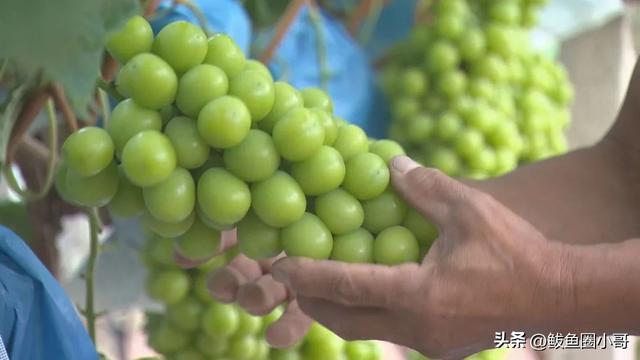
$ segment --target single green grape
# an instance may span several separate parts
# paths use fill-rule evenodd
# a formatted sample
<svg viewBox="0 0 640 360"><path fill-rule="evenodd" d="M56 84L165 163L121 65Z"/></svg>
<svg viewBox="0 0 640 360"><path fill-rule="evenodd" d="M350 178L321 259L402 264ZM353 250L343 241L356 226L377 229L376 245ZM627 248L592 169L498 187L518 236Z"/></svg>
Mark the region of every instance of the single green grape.
<svg viewBox="0 0 640 360"><path fill-rule="evenodd" d="M294 108L298 108L304 105L302 96L300 92L286 82L276 81L274 84L274 103L270 112L265 118L258 123L259 128L271 134L275 125L285 113Z"/></svg>
<svg viewBox="0 0 640 360"><path fill-rule="evenodd" d="M246 217L237 224L237 241L241 252L250 258L258 260L274 257L283 251L280 242L280 234L279 230L266 224L252 212L249 212Z"/></svg>
<svg viewBox="0 0 640 360"><path fill-rule="evenodd" d="M409 67L401 72L399 81L400 87L402 94L411 97L418 97L424 94L428 87L428 79L424 75L422 70L418 68L413 67Z"/></svg>
<svg viewBox="0 0 640 360"><path fill-rule="evenodd" d="M303 161L293 163L291 170L292 176L298 183L306 195L313 196L321 195L339 187L345 176L345 164L340 154L337 150L330 146L324 145L312 155Z"/></svg>
<svg viewBox="0 0 640 360"><path fill-rule="evenodd" d="M269 356L269 360L301 360L303 359L301 354L296 350L298 349L281 349L275 348L270 351Z"/></svg>
<svg viewBox="0 0 640 360"><path fill-rule="evenodd" d="M161 221L172 223L176 223L184 220L193 212L195 204L196 190L195 183L190 173L183 168L177 167L170 176L161 182L155 185L143 188L143 196L147 211L155 218Z"/></svg>
<svg viewBox="0 0 640 360"><path fill-rule="evenodd" d="M364 216L364 220L363 227L374 234L378 234L383 230L392 226L401 224L405 217L407 210L407 205L393 190L389 189L377 197L363 202Z"/></svg>
<svg viewBox="0 0 640 360"><path fill-rule="evenodd" d="M374 241L374 258L376 263L387 265L397 265L402 263L419 261L419 246L417 240L410 230L402 226L394 226L384 230L378 235Z"/></svg>
<svg viewBox="0 0 640 360"><path fill-rule="evenodd" d="M167 309L167 318L170 324L178 330L188 332L198 330L200 323L200 318L203 311L203 306L195 299L191 297L186 297L179 302L169 306Z"/></svg>
<svg viewBox="0 0 640 360"><path fill-rule="evenodd" d="M271 136L263 131L255 129L251 129L243 141L237 145L224 151L223 158L225 168L243 180L249 182L256 182L264 180L273 175L280 165L280 157Z"/></svg>
<svg viewBox="0 0 640 360"><path fill-rule="evenodd" d="M193 294L201 303L206 304L212 303L213 299L211 294L208 288L208 284L207 283L209 274L205 273L199 273L195 278L193 285Z"/></svg>
<svg viewBox="0 0 640 360"><path fill-rule="evenodd" d="M171 223L163 222L146 213L142 217L142 224L151 231L161 236L172 238L178 237L188 231L193 223L196 217L195 212L189 216L185 219L179 222L175 223Z"/></svg>
<svg viewBox="0 0 640 360"><path fill-rule="evenodd" d="M455 68L460 63L460 54L454 45L445 39L443 39L435 42L427 53L427 66L433 71L437 73Z"/></svg>
<svg viewBox="0 0 640 360"><path fill-rule="evenodd" d="M149 345L155 350L162 353L171 353L179 351L187 347L189 342L189 338L188 335L171 327L165 320L158 328L152 330L149 337Z"/></svg>
<svg viewBox="0 0 640 360"><path fill-rule="evenodd" d="M149 255L150 260L157 264L161 265L163 267L177 267L173 257L174 243L173 239L161 237L157 238L152 236L145 244L145 251L147 251Z"/></svg>
<svg viewBox="0 0 640 360"><path fill-rule="evenodd" d="M224 336L217 334L211 336L203 334L199 334L196 340L196 345L199 351L203 353L208 356L218 359L227 351L228 345L228 339Z"/></svg>
<svg viewBox="0 0 640 360"><path fill-rule="evenodd" d="M176 98L176 105L183 113L190 117L196 118L203 107L212 100L219 97L227 94L229 86L229 81L224 71L216 66L208 64L200 64L190 69L180 77Z"/></svg>
<svg viewBox="0 0 640 360"><path fill-rule="evenodd" d="M254 316L243 310L239 310L239 325L236 331L236 335L254 335L259 333L262 327L262 318L259 316Z"/></svg>
<svg viewBox="0 0 640 360"><path fill-rule="evenodd" d="M360 202L352 195L343 189L339 188L318 197L315 202L315 213L325 224L333 234L338 235L346 234L357 229L363 224L364 218L364 211Z"/></svg>
<svg viewBox="0 0 640 360"><path fill-rule="evenodd" d="M63 156L69 169L81 176L87 177L95 175L102 171L112 162L114 154L114 144L108 132L101 128L95 127L85 127L71 134L65 141L62 147Z"/></svg>
<svg viewBox="0 0 640 360"><path fill-rule="evenodd" d="M372 360L376 358L375 348L376 346L375 344L369 341L350 341L345 344L345 351L348 360Z"/></svg>
<svg viewBox="0 0 640 360"><path fill-rule="evenodd" d="M450 112L446 112L441 114L436 125L435 132L439 138L445 141L450 141L454 139L460 132L464 125L463 121L454 113Z"/></svg>
<svg viewBox="0 0 640 360"><path fill-rule="evenodd" d="M124 65L118 74L116 80L117 91L126 97L131 97L136 103L145 108L152 109L159 109L170 104L174 101L177 90L178 83L178 79L174 71L169 64L159 57L149 53L142 53L135 56Z"/></svg>
<svg viewBox="0 0 640 360"><path fill-rule="evenodd" d="M338 125L333 116L328 112L320 108L310 108L311 114L315 116L324 129L324 135L325 133L324 141L324 145L333 145L337 138L338 130Z"/></svg>
<svg viewBox="0 0 640 360"><path fill-rule="evenodd" d="M131 99L125 99L116 105L109 118L106 129L113 141L116 155L121 157L124 146L134 135L146 130L152 130L161 131L163 122L159 111L142 108Z"/></svg>
<svg viewBox="0 0 640 360"><path fill-rule="evenodd" d="M276 228L284 227L300 219L304 214L307 205L305 196L302 190L296 181L289 175L282 171L278 171L268 179L258 183L254 184L251 190L252 206L257 216L266 224Z"/></svg>
<svg viewBox="0 0 640 360"><path fill-rule="evenodd" d="M318 120L308 109L302 108L294 108L283 116L276 124L273 130L273 139L276 146L282 157L290 161L300 161L309 157L319 149L323 144L325 135L323 126Z"/></svg>
<svg viewBox="0 0 640 360"><path fill-rule="evenodd" d="M170 64L177 73L182 73L195 66L202 63L207 53L208 48L206 35L200 27L187 21L174 21L167 25L157 34L153 44L153 52Z"/></svg>
<svg viewBox="0 0 640 360"><path fill-rule="evenodd" d="M369 147L369 151L379 156L384 160L386 164L390 164L391 161L394 157L406 154L402 146L396 141L387 139L374 141Z"/></svg>
<svg viewBox="0 0 640 360"><path fill-rule="evenodd" d="M168 305L176 304L186 297L189 290L190 283L188 275L184 272L180 270L161 270L150 274L152 275L147 280L146 289L148 294L154 299L162 302Z"/></svg>
<svg viewBox="0 0 640 360"><path fill-rule="evenodd" d="M125 218L129 218L141 215L145 212L146 209L143 196L142 189L131 183L126 176L121 165L118 168L118 178L119 180L116 193L111 200L108 205L111 214Z"/></svg>
<svg viewBox="0 0 640 360"><path fill-rule="evenodd" d="M112 161L109 165L97 174L88 177L82 176L69 169L66 173L65 185L68 197L76 204L89 207L101 207L107 205L115 195L118 189L119 179L117 165Z"/></svg>
<svg viewBox="0 0 640 360"><path fill-rule="evenodd" d="M331 259L334 260L352 263L373 263L374 259L373 252L373 248L374 238L372 234L363 228L358 229L348 233L334 237L334 242L331 255Z"/></svg>
<svg viewBox="0 0 640 360"><path fill-rule="evenodd" d="M257 60L253 59L247 59L245 64L245 68L242 70L251 70L259 72L263 75L270 79L272 82L274 81L273 76L267 66L266 66L261 62Z"/></svg>
<svg viewBox="0 0 640 360"><path fill-rule="evenodd" d="M189 350L184 350L173 355L173 356L172 360L206 360L205 356L201 353L198 351L194 349L187 349Z"/></svg>
<svg viewBox="0 0 640 360"><path fill-rule="evenodd" d="M253 70L244 70L231 78L229 84L229 94L237 97L243 101L249 110L251 117L254 122L258 122L268 115L272 108L275 100L275 96L273 82L270 78L265 76L261 72Z"/></svg>
<svg viewBox="0 0 640 360"><path fill-rule="evenodd" d="M216 34L208 39L208 50L203 63L214 65L222 69L227 75L230 78L241 72L245 67L246 63L246 59L243 52L234 41L228 35L222 34Z"/></svg>
<svg viewBox="0 0 640 360"><path fill-rule="evenodd" d="M256 352L258 345L258 343L255 337L250 335L234 335L229 341L229 345L225 355L227 357L230 359L247 360L251 360Z"/></svg>
<svg viewBox="0 0 640 360"><path fill-rule="evenodd" d="M339 127L337 137L333 145L334 148L339 151L345 161L349 160L353 157L359 154L366 153L369 148L368 138L365 132L359 127L355 125L349 124Z"/></svg>
<svg viewBox="0 0 640 360"><path fill-rule="evenodd" d="M389 184L390 175L388 167L382 158L372 153L367 152L355 156L346 162L346 172L343 184L343 188L360 200L367 200L372 199L382 194Z"/></svg>
<svg viewBox="0 0 640 360"><path fill-rule="evenodd" d="M128 141L123 149L122 156L122 165L125 173L130 181L137 186L145 187L159 184L170 176L176 167L176 153L170 141L166 136L159 132L154 130L146 130L135 135Z"/></svg>
<svg viewBox="0 0 640 360"><path fill-rule="evenodd" d="M209 219L218 224L225 225L235 224L245 216L251 205L251 192L248 186L241 180L226 170L219 168L211 168L204 173L199 179L197 189L197 196L199 207Z"/></svg>
<svg viewBox="0 0 640 360"><path fill-rule="evenodd" d="M239 311L234 305L228 304L224 304L213 302L207 308L201 318L201 327L205 334L211 336L229 337L234 335L239 326Z"/></svg>
<svg viewBox="0 0 640 360"><path fill-rule="evenodd" d="M127 21L124 26L107 34L105 45L108 52L120 63L125 63L137 54L148 52L151 50L153 42L153 32L151 27L147 20L141 16L134 16Z"/></svg>
<svg viewBox="0 0 640 360"><path fill-rule="evenodd" d="M309 87L311 88L306 88L301 91L305 108L320 108L332 114L333 114L333 103L330 97L326 92L321 89L313 87Z"/></svg>
<svg viewBox="0 0 640 360"><path fill-rule="evenodd" d="M188 231L178 237L176 241L176 248L179 254L191 260L205 260L210 258L219 250L221 240L219 231L211 228L202 223L199 219L196 219Z"/></svg>
<svg viewBox="0 0 640 360"><path fill-rule="evenodd" d="M198 115L197 124L200 135L209 145L215 148L224 149L232 147L241 143L247 135L251 127L251 116L249 110L242 100L231 96L222 96L211 101L204 106Z"/></svg>
<svg viewBox="0 0 640 360"><path fill-rule="evenodd" d="M284 251L289 256L301 256L319 260L324 259L328 259L331 254L333 243L333 238L331 233L324 223L315 215L310 213L306 213L299 219L281 230L281 240Z"/></svg>
<svg viewBox="0 0 640 360"><path fill-rule="evenodd" d="M57 192L61 199L70 204L74 204L74 200L71 197L71 192L67 188L66 183L66 179L68 168L64 160L61 160L56 170L56 175L54 179L54 185Z"/></svg>
<svg viewBox="0 0 640 360"><path fill-rule="evenodd" d="M211 168L218 167L224 167L223 157L222 154L216 151L211 151L209 156L205 163L198 168L191 171L193 176L196 181L198 181L202 174Z"/></svg>
<svg viewBox="0 0 640 360"><path fill-rule="evenodd" d="M177 165L187 169L195 169L203 165L209 158L211 149L201 136L198 131L196 122L192 119L182 116L174 118L167 123L164 132L171 142L176 153Z"/></svg>

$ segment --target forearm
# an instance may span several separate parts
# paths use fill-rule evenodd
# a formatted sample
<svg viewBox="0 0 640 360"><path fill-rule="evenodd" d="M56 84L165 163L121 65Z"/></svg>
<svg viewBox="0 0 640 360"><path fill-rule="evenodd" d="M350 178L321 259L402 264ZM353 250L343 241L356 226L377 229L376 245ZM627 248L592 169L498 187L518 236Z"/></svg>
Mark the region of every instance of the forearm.
<svg viewBox="0 0 640 360"><path fill-rule="evenodd" d="M608 242L617 242L638 236L640 232L640 198L632 169L640 164L630 164L622 154L623 149L608 141L604 141L596 146L523 167L505 176L484 181L470 182L471 185L488 193L534 225L549 238L568 243L590 244Z"/></svg>

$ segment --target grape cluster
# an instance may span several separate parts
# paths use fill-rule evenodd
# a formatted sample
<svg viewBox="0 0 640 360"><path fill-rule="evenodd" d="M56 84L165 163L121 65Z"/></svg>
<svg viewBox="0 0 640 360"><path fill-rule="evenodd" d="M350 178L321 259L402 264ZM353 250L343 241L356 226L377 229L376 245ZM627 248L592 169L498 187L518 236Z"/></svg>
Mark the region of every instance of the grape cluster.
<svg viewBox="0 0 640 360"><path fill-rule="evenodd" d="M419 260L433 238L434 228L395 194L390 185L389 161L405 151L392 140L370 140L362 129L335 116L331 98L319 88L296 89L283 81L274 81L268 69L258 61L247 59L232 39L221 33L208 38L199 27L185 21L176 21L166 26L154 38L147 20L137 17L130 20L122 30L108 38L107 49L123 64L116 78L116 89L125 98L116 105L105 128L86 127L69 136L63 146L63 162L57 177L58 190L66 200L81 206L108 206L113 214L124 217L141 216L144 226L159 236L173 239L176 250L184 257L195 261L208 259L219 249L221 231L236 228L240 251L253 259L272 258L284 251L287 255L355 262L379 263L391 265Z"/></svg>
<svg viewBox="0 0 640 360"><path fill-rule="evenodd" d="M377 343L365 341L346 342L316 322L305 337L293 347L284 349L270 348L265 339L265 332L268 326L280 316L282 310L278 308L271 313L263 317L251 315L236 305L219 303L213 300L207 291L206 278L209 272L225 264L233 252L215 257L197 268L188 270L178 268L173 259L173 243L171 239L150 237L142 253L142 258L149 271L146 287L147 295L165 305L162 312L149 314L147 326L150 346L169 360L201 360L208 359L231 360L294 360L298 359L313 360L378 360L382 357Z"/></svg>
<svg viewBox="0 0 640 360"><path fill-rule="evenodd" d="M417 25L408 38L394 49L383 72L382 81L390 102L393 120L389 129L390 137L402 144L410 155L428 165L438 168L451 175L484 178L502 174L511 170L519 164L538 160L566 151L567 146L563 131L570 121L568 106L574 94L562 66L538 52L530 45L529 28L535 24L539 9L548 0L440 0L435 2L427 2L424 10L428 17L425 22Z"/></svg>

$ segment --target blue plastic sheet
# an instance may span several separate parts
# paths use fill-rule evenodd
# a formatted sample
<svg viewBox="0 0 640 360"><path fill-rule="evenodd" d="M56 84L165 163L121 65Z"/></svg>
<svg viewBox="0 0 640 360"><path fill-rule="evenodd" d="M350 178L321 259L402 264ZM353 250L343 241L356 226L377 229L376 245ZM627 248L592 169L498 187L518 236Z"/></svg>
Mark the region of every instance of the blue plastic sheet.
<svg viewBox="0 0 640 360"><path fill-rule="evenodd" d="M16 235L5 227L0 226L0 334L10 359L49 360L84 360L99 359L96 351L74 307L61 287L25 243Z"/></svg>

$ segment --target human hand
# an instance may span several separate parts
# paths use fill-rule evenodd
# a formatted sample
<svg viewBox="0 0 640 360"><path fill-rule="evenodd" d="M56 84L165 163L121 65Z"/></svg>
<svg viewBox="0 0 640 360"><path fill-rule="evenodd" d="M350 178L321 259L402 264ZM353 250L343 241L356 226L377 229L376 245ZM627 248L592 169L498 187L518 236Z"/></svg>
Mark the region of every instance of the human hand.
<svg viewBox="0 0 640 360"><path fill-rule="evenodd" d="M380 339L408 346L432 357L455 358L464 356L492 346L495 331L544 329L554 322L554 314L570 310L562 307L571 305L569 258L563 245L548 240L534 227L486 194L466 186L435 170L422 167L406 157L399 157L392 162L392 178L396 190L412 206L436 224L440 235L421 264L405 264L391 267L378 265L352 264L296 258L285 258L274 263L272 275L292 290L301 309L307 314L346 339Z"/></svg>

